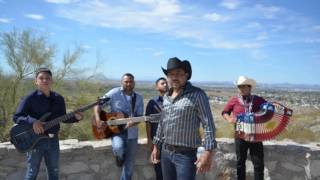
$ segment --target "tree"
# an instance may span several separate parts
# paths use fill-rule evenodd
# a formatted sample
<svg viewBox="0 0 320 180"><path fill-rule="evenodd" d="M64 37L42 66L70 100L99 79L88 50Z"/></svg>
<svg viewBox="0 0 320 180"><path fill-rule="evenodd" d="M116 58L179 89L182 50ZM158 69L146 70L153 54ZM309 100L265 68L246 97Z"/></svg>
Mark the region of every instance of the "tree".
<svg viewBox="0 0 320 180"><path fill-rule="evenodd" d="M30 30L27 30L20 32L16 30L12 30L14 31L1 34L1 38L0 42L3 48L4 55L6 59L9 66L11 67L15 74L13 78L12 91L11 101L15 104L17 93L17 89L22 80L31 74L38 68L41 66L45 66L50 67L51 65L50 63L51 59L54 55L54 49L52 45L48 44L47 39L43 36L39 36L34 33Z"/></svg>
<svg viewBox="0 0 320 180"><path fill-rule="evenodd" d="M16 29L10 32L5 32L0 34L0 46L7 63L13 72L12 75L4 75L0 70L0 79L1 83L0 94L0 120L4 126L0 126L0 141L5 140L8 135L6 130L12 123L10 119L12 119L12 113L17 105L18 98L25 94L26 89L24 87L23 83L28 80L27 78L34 74L35 70L41 67L53 68L53 59L55 56L55 46L49 42L47 37L37 33L32 30L26 30L18 31ZM67 50L63 57L63 66L54 71L54 75L57 80L60 81L66 77L72 70L74 64L81 56L83 52L82 47L76 47L74 51Z"/></svg>

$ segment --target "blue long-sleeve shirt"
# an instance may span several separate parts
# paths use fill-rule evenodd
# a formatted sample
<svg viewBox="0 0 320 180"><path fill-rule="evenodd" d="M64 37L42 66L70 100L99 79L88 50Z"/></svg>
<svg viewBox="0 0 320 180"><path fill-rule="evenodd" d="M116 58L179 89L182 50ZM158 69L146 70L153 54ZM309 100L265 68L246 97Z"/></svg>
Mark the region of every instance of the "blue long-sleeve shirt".
<svg viewBox="0 0 320 180"><path fill-rule="evenodd" d="M159 96L155 96L157 97L153 97L148 103L146 109L146 113L147 117L149 115L161 113L161 111L163 107L163 97ZM158 123L150 123L151 129L151 136L153 141L153 137L157 134L156 133L158 127Z"/></svg>
<svg viewBox="0 0 320 180"><path fill-rule="evenodd" d="M46 119L43 121L47 122L56 118L62 116L66 114L66 107L65 102L63 97L57 93L52 91L50 91L50 96L48 97L43 94L40 90L35 90L30 93L21 99L20 104L19 104L13 117L13 121L18 124L24 124L22 123L31 124L35 121L40 119L45 113L50 112L51 112L51 115ZM59 124L55 126L54 126L46 131L46 133L54 133L54 134L58 133L59 129L60 129L60 125ZM66 123L70 123L77 122L77 121L74 117L68 120L62 122Z"/></svg>

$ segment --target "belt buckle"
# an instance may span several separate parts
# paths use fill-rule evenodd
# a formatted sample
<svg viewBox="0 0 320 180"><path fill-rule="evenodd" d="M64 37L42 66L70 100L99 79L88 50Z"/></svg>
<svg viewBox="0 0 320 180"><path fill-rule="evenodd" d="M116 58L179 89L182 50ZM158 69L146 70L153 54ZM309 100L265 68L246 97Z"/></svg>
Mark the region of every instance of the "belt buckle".
<svg viewBox="0 0 320 180"><path fill-rule="evenodd" d="M48 134L49 138L54 138L55 134L50 133Z"/></svg>
<svg viewBox="0 0 320 180"><path fill-rule="evenodd" d="M181 154L185 153L186 149L185 149L182 147L168 144L167 147L168 150L175 153L183 153Z"/></svg>

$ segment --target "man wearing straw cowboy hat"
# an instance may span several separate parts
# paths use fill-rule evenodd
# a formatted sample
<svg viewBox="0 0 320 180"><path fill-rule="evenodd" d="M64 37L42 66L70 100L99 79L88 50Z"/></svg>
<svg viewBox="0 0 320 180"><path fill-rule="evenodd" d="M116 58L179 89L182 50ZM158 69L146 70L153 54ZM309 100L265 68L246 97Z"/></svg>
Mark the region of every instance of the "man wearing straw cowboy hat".
<svg viewBox="0 0 320 180"><path fill-rule="evenodd" d="M195 178L196 172L202 173L203 172L209 171L212 163L213 150L216 146L215 135L215 127L208 99L204 91L199 88L192 85L188 80L190 80L192 73L191 64L186 60L182 61L175 57L168 59L167 69L162 68L163 71L167 76L170 89L163 97L163 105L162 116L153 142L155 143L151 156L151 160L154 164L161 162L163 176L164 180L194 180ZM202 145L206 148L203 154L197 158L197 147L201 146L201 141L199 131L200 123L201 121L204 131L204 141ZM159 160L158 154L161 147L161 160Z"/></svg>
<svg viewBox="0 0 320 180"><path fill-rule="evenodd" d="M236 124L236 119L239 114L246 113L256 112L260 110L260 105L266 102L266 100L256 95L252 95L251 92L256 86L256 81L244 76L240 76L235 84L239 90L239 94L237 96L233 96L226 104L222 113L223 118L232 124ZM235 146L237 158L237 176L238 180L244 180L246 175L246 168L245 164L247 157L247 152L249 148L250 154L251 158L254 168L254 180L263 180L264 176L264 155L263 146L262 142L249 142L239 138L235 136Z"/></svg>

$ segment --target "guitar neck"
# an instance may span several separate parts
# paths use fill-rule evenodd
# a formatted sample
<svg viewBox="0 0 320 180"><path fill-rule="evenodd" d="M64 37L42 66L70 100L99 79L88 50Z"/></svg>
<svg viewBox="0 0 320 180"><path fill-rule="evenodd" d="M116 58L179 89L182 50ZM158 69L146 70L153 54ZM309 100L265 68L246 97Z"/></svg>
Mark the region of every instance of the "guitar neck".
<svg viewBox="0 0 320 180"><path fill-rule="evenodd" d="M113 120L107 121L108 125L121 125L126 124L130 121L132 121L134 123L145 121L147 120L147 117L145 116L139 116L141 117L136 117L124 118Z"/></svg>
<svg viewBox="0 0 320 180"><path fill-rule="evenodd" d="M57 125L61 122L63 122L68 120L74 117L75 115L75 113L79 112L83 112L91 108L99 103L100 102L97 102L90 104L80 108L72 112L68 113L64 115L54 119L50 121L45 123L44 125L44 129L45 131L53 127L53 126Z"/></svg>
<svg viewBox="0 0 320 180"><path fill-rule="evenodd" d="M107 121L107 123L109 126L118 125L122 125L128 123L130 121L134 122L133 123L145 121L156 122L158 122L160 117L160 114L153 114L149 116L142 116L136 117L124 118L116 119Z"/></svg>

